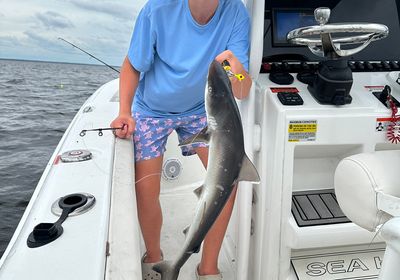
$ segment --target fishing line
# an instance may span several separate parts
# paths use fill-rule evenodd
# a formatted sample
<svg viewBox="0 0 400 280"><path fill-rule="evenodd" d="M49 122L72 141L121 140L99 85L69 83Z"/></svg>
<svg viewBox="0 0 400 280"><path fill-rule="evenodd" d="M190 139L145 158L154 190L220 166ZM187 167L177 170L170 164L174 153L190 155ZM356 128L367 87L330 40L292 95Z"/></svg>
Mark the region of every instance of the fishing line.
<svg viewBox="0 0 400 280"><path fill-rule="evenodd" d="M194 139L196 139L200 134L205 127L203 127L202 130L201 130L195 134L192 135L191 138L192 136L192 141L184 145L181 146L185 146L192 145L194 143L206 143L204 142L195 142ZM184 139L183 141L185 141Z"/></svg>
<svg viewBox="0 0 400 280"><path fill-rule="evenodd" d="M98 164L97 163L95 157L92 160L93 163L98 170L104 174L110 174L110 173L101 168L102 167ZM162 174L162 172L157 172L159 173L152 173L147 175L143 177L138 180L135 181L135 184L149 177L158 175L161 176ZM89 150L88 145L87 147L86 143L84 139L82 139L82 142L85 148L85 149Z"/></svg>
<svg viewBox="0 0 400 280"><path fill-rule="evenodd" d="M382 224L374 235L371 241L368 246L370 247L371 246L378 235L382 230L382 229L384 226L388 221L387 221ZM377 215L381 215L378 217L378 221L382 221L381 220L383 217L383 213L381 212Z"/></svg>
<svg viewBox="0 0 400 280"><path fill-rule="evenodd" d="M123 127L119 128L104 128L88 129L82 130L79 135L82 137L82 142L85 149L90 151L83 136L85 136L87 131L98 131L99 134L98 135L99 137L103 136L102 131L103 130L111 130L114 132L118 129L123 129ZM155 176L157 175L161 176L162 174L162 172L157 172L159 173L152 173L145 176L135 181L135 184L151 176ZM92 160L97 169L104 174L110 174L110 173L101 168L101 166L96 162L95 157ZM147 133L143 134L146 135ZM94 126L92 125L91 125L92 127ZM100 134L101 132L101 136Z"/></svg>
<svg viewBox="0 0 400 280"><path fill-rule="evenodd" d="M120 71L111 66L105 62L96 57L88 52L84 50L72 43L68 41L61 37L58 37L58 39L63 41L69 44L83 52L93 58L100 62L111 69L117 72L118 73L120 73Z"/></svg>
<svg viewBox="0 0 400 280"><path fill-rule="evenodd" d="M162 174L162 172L157 172L159 173L152 173L145 176L136 181L135 180L135 184L151 176L155 176L157 175L161 176Z"/></svg>

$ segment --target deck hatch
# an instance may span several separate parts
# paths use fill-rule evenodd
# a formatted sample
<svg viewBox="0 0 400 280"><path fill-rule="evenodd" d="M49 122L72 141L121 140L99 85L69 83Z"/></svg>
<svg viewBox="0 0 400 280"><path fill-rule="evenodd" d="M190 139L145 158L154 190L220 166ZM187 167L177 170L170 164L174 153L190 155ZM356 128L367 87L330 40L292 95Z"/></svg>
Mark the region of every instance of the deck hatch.
<svg viewBox="0 0 400 280"><path fill-rule="evenodd" d="M335 196L334 189L325 189L321 190L303 191L293 192L292 199L292 213L299 227L308 226L322 225L343 223L350 222L350 221L344 214L340 208Z"/></svg>
<svg viewBox="0 0 400 280"><path fill-rule="evenodd" d="M73 150L67 151L61 154L60 159L61 157L61 161L65 163L78 162L90 160L92 159L92 154L90 151L81 149L82 150Z"/></svg>

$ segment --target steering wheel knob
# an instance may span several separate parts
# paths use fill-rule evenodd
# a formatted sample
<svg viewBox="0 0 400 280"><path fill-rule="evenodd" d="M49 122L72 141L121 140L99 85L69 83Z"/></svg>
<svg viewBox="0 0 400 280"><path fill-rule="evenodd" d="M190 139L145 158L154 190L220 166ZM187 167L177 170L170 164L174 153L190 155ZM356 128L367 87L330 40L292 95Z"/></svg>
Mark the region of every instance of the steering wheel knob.
<svg viewBox="0 0 400 280"><path fill-rule="evenodd" d="M315 19L320 25L324 25L329 21L331 10L328 8L324 7L320 7L320 8L315 9L314 14Z"/></svg>

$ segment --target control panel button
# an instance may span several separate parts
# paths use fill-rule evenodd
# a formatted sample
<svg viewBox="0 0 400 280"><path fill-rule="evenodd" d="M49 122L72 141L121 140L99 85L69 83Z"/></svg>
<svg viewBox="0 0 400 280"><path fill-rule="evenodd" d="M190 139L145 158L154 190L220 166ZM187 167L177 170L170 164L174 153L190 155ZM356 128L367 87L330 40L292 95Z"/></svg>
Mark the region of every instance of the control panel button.
<svg viewBox="0 0 400 280"><path fill-rule="evenodd" d="M396 70L398 70L400 67L398 63L399 62L394 61L390 61L390 64L389 62L391 69Z"/></svg>
<svg viewBox="0 0 400 280"><path fill-rule="evenodd" d="M277 94L278 98L283 105L303 105L303 100L299 94L298 93L290 92L280 92Z"/></svg>
<svg viewBox="0 0 400 280"><path fill-rule="evenodd" d="M367 60L364 64L366 69L370 71L374 69L373 65L368 61Z"/></svg>
<svg viewBox="0 0 400 280"><path fill-rule="evenodd" d="M301 62L300 66L301 64L301 69L302 71L306 71L310 70L310 66L306 63L308 62Z"/></svg>
<svg viewBox="0 0 400 280"><path fill-rule="evenodd" d="M361 71L365 69L365 66L363 62L359 61L358 60L355 64L355 67L356 69Z"/></svg>
<svg viewBox="0 0 400 280"><path fill-rule="evenodd" d="M389 62L385 61L382 61L381 64L384 70L385 70L389 71L391 68Z"/></svg>
<svg viewBox="0 0 400 280"><path fill-rule="evenodd" d="M356 70L356 66L354 62L348 62L348 65L352 71L355 71Z"/></svg>

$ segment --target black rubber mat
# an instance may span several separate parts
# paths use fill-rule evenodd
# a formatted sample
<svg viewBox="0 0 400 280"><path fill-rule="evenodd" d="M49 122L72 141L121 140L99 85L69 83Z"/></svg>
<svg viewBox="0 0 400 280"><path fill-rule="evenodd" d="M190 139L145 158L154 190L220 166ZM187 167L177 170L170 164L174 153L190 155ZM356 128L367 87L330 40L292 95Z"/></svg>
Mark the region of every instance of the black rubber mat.
<svg viewBox="0 0 400 280"><path fill-rule="evenodd" d="M339 206L333 189L325 189L323 190L303 191L293 192L292 201L292 213L299 227L310 226L334 224L350 222L350 221L341 210Z"/></svg>

